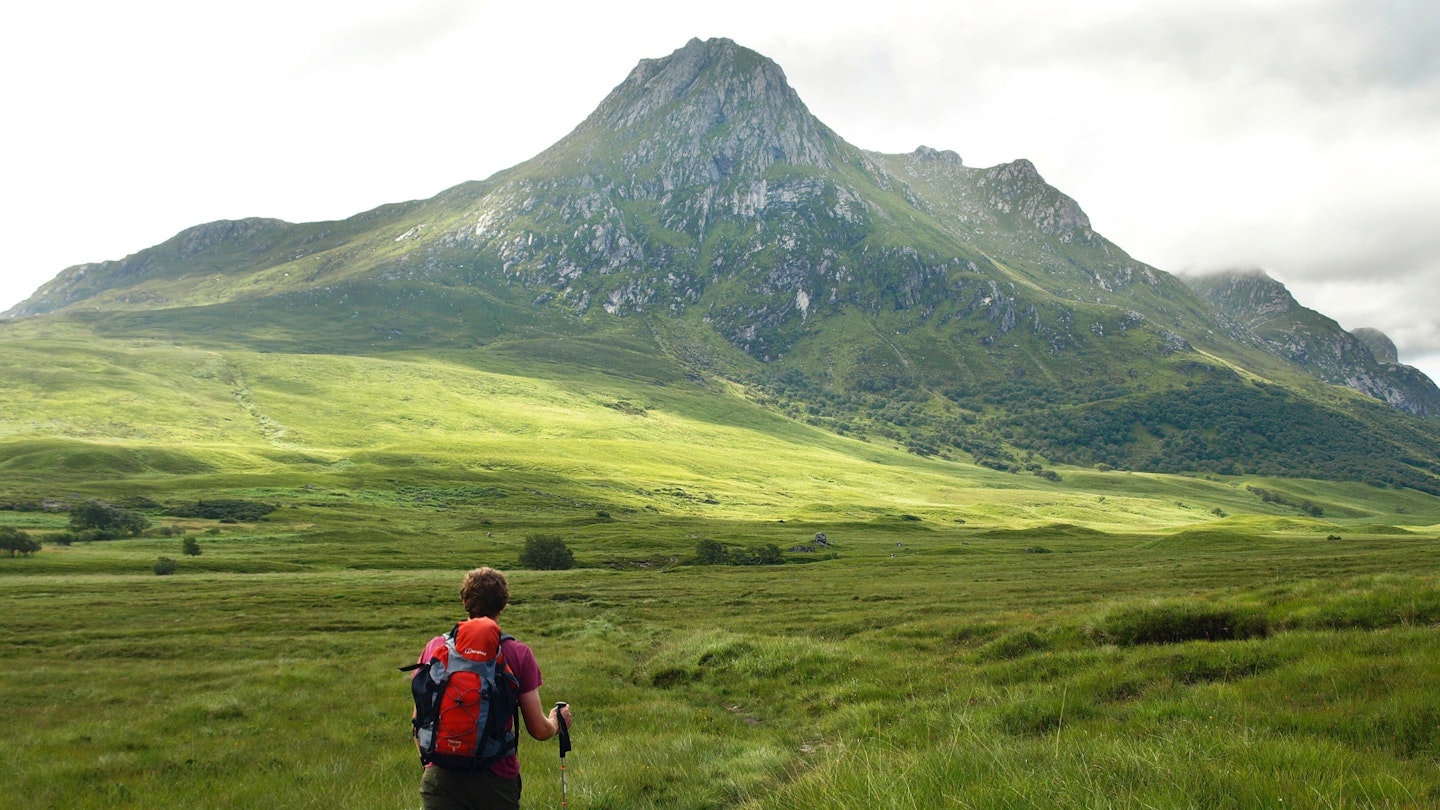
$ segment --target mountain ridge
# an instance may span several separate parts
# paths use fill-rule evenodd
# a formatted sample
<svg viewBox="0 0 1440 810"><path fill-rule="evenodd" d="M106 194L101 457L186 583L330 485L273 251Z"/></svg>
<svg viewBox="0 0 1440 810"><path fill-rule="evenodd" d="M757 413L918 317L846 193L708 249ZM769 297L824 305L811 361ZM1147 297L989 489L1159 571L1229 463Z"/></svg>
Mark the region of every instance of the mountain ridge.
<svg viewBox="0 0 1440 810"><path fill-rule="evenodd" d="M1375 329L1348 332L1332 319L1301 305L1283 285L1259 269L1225 271L1183 278L1187 283L1217 306L1221 313L1243 325L1249 332L1260 338L1271 352L1296 364L1318 379L1345 386L1385 402L1402 411L1424 417L1440 416L1440 389L1419 370L1399 363L1392 340Z"/></svg>

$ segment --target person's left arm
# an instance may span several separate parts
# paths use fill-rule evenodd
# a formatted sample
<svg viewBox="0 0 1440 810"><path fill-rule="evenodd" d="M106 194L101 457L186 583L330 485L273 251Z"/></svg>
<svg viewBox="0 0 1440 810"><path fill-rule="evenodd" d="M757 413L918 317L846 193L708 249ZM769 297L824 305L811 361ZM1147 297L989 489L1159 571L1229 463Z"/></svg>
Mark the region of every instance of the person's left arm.
<svg viewBox="0 0 1440 810"><path fill-rule="evenodd" d="M541 741L550 739L560 732L561 717L567 728L573 723L569 707L556 707L546 714L537 689L519 695L521 713L526 729L532 738Z"/></svg>

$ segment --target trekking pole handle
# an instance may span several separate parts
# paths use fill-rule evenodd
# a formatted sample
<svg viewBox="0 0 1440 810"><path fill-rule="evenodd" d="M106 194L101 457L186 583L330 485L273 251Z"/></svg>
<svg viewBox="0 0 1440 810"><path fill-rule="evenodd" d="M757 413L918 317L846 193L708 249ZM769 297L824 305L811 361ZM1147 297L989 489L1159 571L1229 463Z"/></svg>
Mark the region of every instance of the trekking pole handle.
<svg viewBox="0 0 1440 810"><path fill-rule="evenodd" d="M558 727L560 753L560 757L563 759L566 753L571 750L571 746L569 732L569 725L566 721L564 715L563 710L569 707L567 702L557 702L555 708L556 719Z"/></svg>

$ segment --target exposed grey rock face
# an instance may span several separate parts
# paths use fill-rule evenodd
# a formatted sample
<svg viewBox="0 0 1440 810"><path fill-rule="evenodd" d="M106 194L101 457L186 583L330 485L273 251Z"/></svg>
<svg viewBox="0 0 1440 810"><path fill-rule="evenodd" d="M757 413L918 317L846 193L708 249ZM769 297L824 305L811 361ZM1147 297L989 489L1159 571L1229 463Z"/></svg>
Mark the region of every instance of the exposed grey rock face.
<svg viewBox="0 0 1440 810"><path fill-rule="evenodd" d="M1013 211L1033 223L1045 234L1058 238L1065 244L1073 241L1093 242L1096 236L1091 228L1089 218L1075 201L1047 184L1030 161L1022 159L986 170L980 182L981 186L990 189L990 205L996 209L1008 213Z"/></svg>
<svg viewBox="0 0 1440 810"><path fill-rule="evenodd" d="M921 160L928 160L941 162L957 166L962 166L963 162L959 154L951 150L937 150L927 146L921 145L912 153L912 157Z"/></svg>
<svg viewBox="0 0 1440 810"><path fill-rule="evenodd" d="M811 115L776 63L723 38L702 42L696 38L665 59L643 60L577 129L575 134L597 133L626 143L622 166L633 169L664 163L663 188L668 191L692 185L717 183L736 175L757 177L774 163L834 168L841 139ZM631 132L662 137L624 138Z"/></svg>
<svg viewBox="0 0 1440 810"><path fill-rule="evenodd" d="M1298 303L1285 286L1257 268L1186 278L1193 288L1211 301L1222 314L1253 334L1264 348L1323 381L1342 385L1384 401L1400 410L1420 416L1440 416L1440 389L1420 371L1399 364L1395 346L1382 332L1364 329L1348 333L1335 321Z"/></svg>

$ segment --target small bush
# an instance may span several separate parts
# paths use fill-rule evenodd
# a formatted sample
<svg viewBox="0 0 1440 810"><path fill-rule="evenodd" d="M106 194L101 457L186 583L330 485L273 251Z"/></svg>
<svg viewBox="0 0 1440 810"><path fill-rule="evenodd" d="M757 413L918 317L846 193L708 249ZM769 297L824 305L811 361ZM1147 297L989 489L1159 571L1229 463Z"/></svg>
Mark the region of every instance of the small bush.
<svg viewBox="0 0 1440 810"><path fill-rule="evenodd" d="M519 557L521 567L538 570L568 570L574 566L574 554L560 537L551 535L538 535L527 538Z"/></svg>
<svg viewBox="0 0 1440 810"><path fill-rule="evenodd" d="M724 564L727 557L725 547L720 543L712 539L701 539L696 546L696 559L698 564L705 565L715 565Z"/></svg>
<svg viewBox="0 0 1440 810"><path fill-rule="evenodd" d="M192 556L197 556L201 555L202 551L197 540L193 538L185 538L182 543L182 550L185 555Z"/></svg>
<svg viewBox="0 0 1440 810"><path fill-rule="evenodd" d="M18 555L25 556L40 551L41 547L39 543L30 537L28 533L19 530L12 527L0 527L0 551L11 557Z"/></svg>
<svg viewBox="0 0 1440 810"><path fill-rule="evenodd" d="M178 568L178 564L173 558L163 557L158 558L153 567L154 573L158 576L162 576L174 574Z"/></svg>

